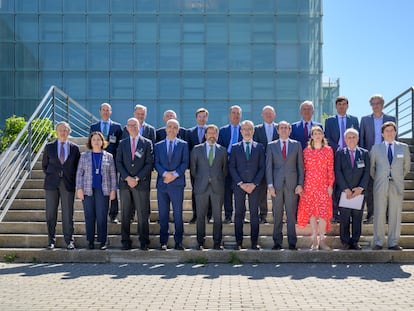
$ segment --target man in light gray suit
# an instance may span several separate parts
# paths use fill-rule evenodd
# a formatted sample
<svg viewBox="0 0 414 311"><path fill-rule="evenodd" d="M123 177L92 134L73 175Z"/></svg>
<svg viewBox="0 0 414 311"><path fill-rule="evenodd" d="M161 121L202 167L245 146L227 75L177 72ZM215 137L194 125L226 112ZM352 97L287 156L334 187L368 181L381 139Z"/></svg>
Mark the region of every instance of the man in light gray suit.
<svg viewBox="0 0 414 311"><path fill-rule="evenodd" d="M383 111L384 103L384 99L382 95L378 94L373 94L369 101L372 108L373 113L367 116L361 117L360 130L360 135L359 146L370 151L373 145L381 143L383 139L381 127L385 122L390 121L397 123L394 116L384 114ZM367 213L366 220L364 220L364 223L372 223L373 219L374 212L373 201L373 181L371 178L365 191L365 196L367 208Z"/></svg>
<svg viewBox="0 0 414 311"><path fill-rule="evenodd" d="M190 169L191 174L194 179L194 186L193 191L195 195L197 214L197 233L198 249L203 251L204 247L206 222L206 217L209 206L209 202L211 202L213 222L213 231L214 249L219 250L224 249L221 245L222 237L222 207L224 200L225 178L227 174L227 149L216 143L218 136L218 127L215 125L207 125L205 129L205 134L206 142L195 146L191 152Z"/></svg>
<svg viewBox="0 0 414 311"><path fill-rule="evenodd" d="M374 181L373 189L374 191L374 206L375 210L374 219L374 229L373 250L381 250L385 241L385 222L387 207L388 205L388 249L393 250L402 250L398 243L400 237L402 205L404 186L404 178L410 169L410 153L407 144L395 141L397 130L396 124L390 121L383 124L381 129L384 142L373 146L370 153L371 162L370 169L370 174Z"/></svg>
<svg viewBox="0 0 414 311"><path fill-rule="evenodd" d="M274 243L273 250L280 250L282 247L283 233L282 235L283 217L283 212L286 211L287 221L287 230L289 249L296 250L296 244L297 240L295 226L298 195L301 194L304 178L304 170L303 157L301 143L295 140L289 138L291 130L291 125L285 121L281 121L278 125L278 129L279 139L268 144L266 156L266 178L269 192L271 196L274 221L273 236Z"/></svg>

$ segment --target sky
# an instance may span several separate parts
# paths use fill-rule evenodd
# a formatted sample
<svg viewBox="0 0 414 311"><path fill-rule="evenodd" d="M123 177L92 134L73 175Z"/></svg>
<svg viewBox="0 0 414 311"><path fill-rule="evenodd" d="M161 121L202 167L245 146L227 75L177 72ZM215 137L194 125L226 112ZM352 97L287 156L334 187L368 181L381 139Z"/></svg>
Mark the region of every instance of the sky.
<svg viewBox="0 0 414 311"><path fill-rule="evenodd" d="M414 85L414 28L413 24L414 0L323 0L323 78L339 79L341 95L348 97L349 101L348 113L359 117L373 113L368 101L371 95L378 93L383 95L386 103L393 99L401 93Z"/></svg>

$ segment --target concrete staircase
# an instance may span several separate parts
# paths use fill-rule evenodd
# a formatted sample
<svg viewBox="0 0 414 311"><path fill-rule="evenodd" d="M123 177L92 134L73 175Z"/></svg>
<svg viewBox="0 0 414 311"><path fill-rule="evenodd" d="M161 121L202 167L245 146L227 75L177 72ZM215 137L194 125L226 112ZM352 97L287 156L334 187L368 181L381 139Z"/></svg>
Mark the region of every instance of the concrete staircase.
<svg viewBox="0 0 414 311"><path fill-rule="evenodd" d="M75 243L78 248L74 251L68 251L64 249L65 244L61 232L61 222L57 226L57 249L50 251L46 250L47 240L47 230L45 220L45 206L43 184L43 174L40 161L35 167L30 179L27 180L0 226L0 261L11 257L17 261L28 262L36 261L47 262L180 262L188 261L197 262L235 262L239 261L252 262L409 262L414 261L414 173L409 174L406 179L402 220L402 232L400 244L406 249L402 252L388 251L371 252L370 245L372 238L373 225L363 225L360 243L364 249L360 251L339 251L340 242L339 237L339 224L332 224L332 230L328 233L327 242L335 249L331 251L309 251L311 230L309 226L302 228L297 227L298 243L299 252L285 251L270 251L273 244L272 236L273 224L270 199L268 203L269 207L268 224L261 224L259 244L265 249L259 252L250 250L236 252L232 251L234 243L234 224L223 224L223 239L225 251L206 250L202 252L194 250L197 244L196 237L196 225L188 223L192 216L191 201L191 184L187 170L187 185L184 196L184 239L183 243L187 250L183 252L172 250L165 252L156 249L159 245L159 226L157 222L158 214L155 185L156 173L152 175L150 237L152 249L148 252L137 250L139 246L137 234L132 235L134 249L130 251L121 251L120 230L120 224L108 224L108 236L110 247L105 251L86 249L87 245L82 204L79 200L75 200ZM212 224L207 224L207 230L206 247L212 247ZM244 242L245 247L250 247L249 224L244 224L245 235ZM72 139L81 146L81 151L85 150L85 138ZM135 233L137 224L135 221L131 226L131 233ZM172 236L169 242L170 247L174 245ZM283 246L287 248L287 241L285 237ZM173 224L170 224L170 231L173 232ZM411 145L412 153L414 149Z"/></svg>

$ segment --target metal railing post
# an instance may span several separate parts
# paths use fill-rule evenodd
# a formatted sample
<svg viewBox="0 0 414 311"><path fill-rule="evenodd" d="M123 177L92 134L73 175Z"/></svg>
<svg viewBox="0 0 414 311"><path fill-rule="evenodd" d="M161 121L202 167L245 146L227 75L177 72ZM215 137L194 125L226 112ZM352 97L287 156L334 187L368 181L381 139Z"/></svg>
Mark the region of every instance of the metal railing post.
<svg viewBox="0 0 414 311"><path fill-rule="evenodd" d="M32 121L30 121L28 128L28 153L27 158L28 164L26 168L26 169L31 175L32 159L33 158L31 158L33 146L32 145Z"/></svg>

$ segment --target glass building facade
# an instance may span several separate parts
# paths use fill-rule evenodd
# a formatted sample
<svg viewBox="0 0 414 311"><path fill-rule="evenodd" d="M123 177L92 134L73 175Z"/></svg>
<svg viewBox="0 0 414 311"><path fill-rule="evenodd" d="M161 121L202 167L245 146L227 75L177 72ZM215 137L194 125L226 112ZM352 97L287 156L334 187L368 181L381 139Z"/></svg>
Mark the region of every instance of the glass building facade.
<svg viewBox="0 0 414 311"><path fill-rule="evenodd" d="M268 103L276 108L278 120L285 119L292 121L299 119L298 105L304 100L310 99L317 105L321 102L322 50L322 0L0 0L0 82L1 121L12 114L30 115L50 86L56 85L97 116L101 102L109 102L113 108L113 119L124 123L132 114L134 104L141 103L148 107L148 122L158 127L163 124L162 115L166 109L175 109L183 127L193 126L195 109L205 106L210 112L209 121L220 126L228 123L228 107L237 104L243 108L243 118L259 122L262 107Z"/></svg>

